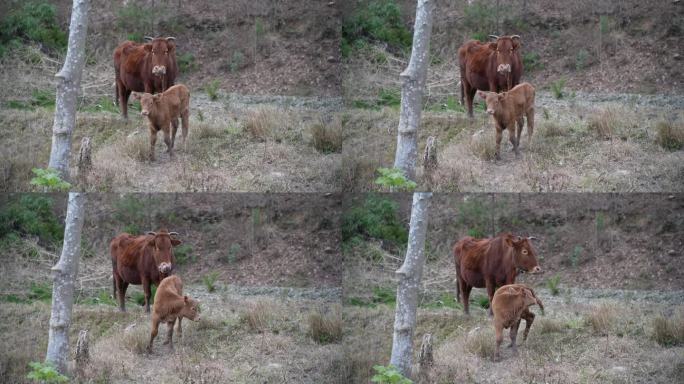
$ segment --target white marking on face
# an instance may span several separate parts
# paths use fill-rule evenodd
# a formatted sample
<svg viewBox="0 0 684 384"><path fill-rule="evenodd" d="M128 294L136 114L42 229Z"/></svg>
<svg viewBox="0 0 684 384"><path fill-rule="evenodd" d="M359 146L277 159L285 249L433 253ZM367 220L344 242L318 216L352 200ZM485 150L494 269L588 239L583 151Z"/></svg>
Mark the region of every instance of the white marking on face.
<svg viewBox="0 0 684 384"><path fill-rule="evenodd" d="M510 73L511 71L511 65L509 64L500 64L497 69L497 72L502 74L505 73Z"/></svg>

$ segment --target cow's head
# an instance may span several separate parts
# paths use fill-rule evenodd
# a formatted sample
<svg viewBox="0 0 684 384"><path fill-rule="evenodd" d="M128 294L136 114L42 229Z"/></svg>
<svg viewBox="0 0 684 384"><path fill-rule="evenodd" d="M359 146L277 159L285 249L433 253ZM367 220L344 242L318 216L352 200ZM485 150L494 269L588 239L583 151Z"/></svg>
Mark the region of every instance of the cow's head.
<svg viewBox="0 0 684 384"><path fill-rule="evenodd" d="M186 295L184 298L184 304L180 312L180 314L184 317L194 321L200 321L200 314L199 301L191 298Z"/></svg>
<svg viewBox="0 0 684 384"><path fill-rule="evenodd" d="M175 57L175 38L173 37L159 38L145 37L145 41L150 41L150 43L145 44L145 49L151 53L152 74L156 76L162 76L166 74L167 68L170 64L170 58Z"/></svg>
<svg viewBox="0 0 684 384"><path fill-rule="evenodd" d="M520 36L518 35L497 37L496 35L489 35L490 38L493 38L497 40L489 44L490 48L496 52L496 60L497 72L501 75L507 75L511 73L514 55L517 55L517 51L520 46Z"/></svg>
<svg viewBox="0 0 684 384"><path fill-rule="evenodd" d="M478 90L477 93L486 103L486 112L491 115L493 115L502 109L502 103L506 94L504 93L499 94L495 92L490 92Z"/></svg>
<svg viewBox="0 0 684 384"><path fill-rule="evenodd" d="M177 245L181 244L181 240L171 237L179 235L175 232L168 232L164 229L162 229L157 232L148 231L147 235L154 236L148 241L152 249L154 260L160 274L164 277L168 276L172 271L175 264L175 259L172 248Z"/></svg>
<svg viewBox="0 0 684 384"><path fill-rule="evenodd" d="M515 237L509 234L505 239L507 245L513 248L513 260L516 268L519 268L530 273L540 273L543 271L538 264L535 253L531 243L532 237L521 237L519 236Z"/></svg>
<svg viewBox="0 0 684 384"><path fill-rule="evenodd" d="M141 115L148 116L155 111L161 99L161 93L154 94L146 93L132 92L132 98L135 100L139 100L141 104Z"/></svg>

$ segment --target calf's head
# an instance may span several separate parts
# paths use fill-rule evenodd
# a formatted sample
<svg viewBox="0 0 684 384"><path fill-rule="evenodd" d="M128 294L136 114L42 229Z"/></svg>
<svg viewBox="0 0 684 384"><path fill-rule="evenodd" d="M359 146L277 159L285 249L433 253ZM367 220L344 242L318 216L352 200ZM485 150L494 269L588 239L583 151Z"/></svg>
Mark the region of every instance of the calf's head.
<svg viewBox="0 0 684 384"><path fill-rule="evenodd" d="M164 229L156 232L151 231L146 234L154 237L150 239L150 246L152 246L152 251L155 263L161 276L167 276L172 272L175 262L175 258L173 252L173 247L181 244L181 240L171 237L179 235L175 232L168 232Z"/></svg>
<svg viewBox="0 0 684 384"><path fill-rule="evenodd" d="M143 93L133 92L132 96L134 100L139 100L141 104L141 115L146 116L154 116L158 108L161 101L161 94L159 93L153 95L149 93Z"/></svg>
<svg viewBox="0 0 684 384"><path fill-rule="evenodd" d="M159 38L145 37L145 40L151 42L145 45L145 49L151 53L152 57L152 74L156 76L162 76L166 74L167 70L167 66L169 66L171 58L175 57L175 38L173 37Z"/></svg>
<svg viewBox="0 0 684 384"><path fill-rule="evenodd" d="M477 90L477 94L486 102L486 110L487 114L493 115L497 113L503 109L503 101L505 97L505 93L499 94L495 92L489 92Z"/></svg>
<svg viewBox="0 0 684 384"><path fill-rule="evenodd" d="M513 248L513 260L516 268L519 268L530 273L541 273L542 269L538 264L535 253L531 243L532 237L522 237L518 236L516 237L509 235L504 239L507 245Z"/></svg>
<svg viewBox="0 0 684 384"><path fill-rule="evenodd" d="M200 321L200 316L199 301L195 300L191 298L186 295L184 298L184 303L180 313L184 317L194 321Z"/></svg>

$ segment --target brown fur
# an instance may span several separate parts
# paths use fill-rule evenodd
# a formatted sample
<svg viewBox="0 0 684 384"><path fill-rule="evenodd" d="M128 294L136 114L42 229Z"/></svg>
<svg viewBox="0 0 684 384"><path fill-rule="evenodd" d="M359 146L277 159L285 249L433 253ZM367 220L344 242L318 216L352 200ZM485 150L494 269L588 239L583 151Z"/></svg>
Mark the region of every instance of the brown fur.
<svg viewBox="0 0 684 384"><path fill-rule="evenodd" d="M529 311L529 307L536 304L540 306L543 315L544 307L542 303L536 296L532 289L522 284L513 284L503 286L498 289L494 295L491 306L493 310L496 342L496 351L494 356L494 360L500 360L500 346L503 340L503 330L510 328L511 347L515 355L517 352L516 339L521 319L525 319L526 323L526 327L523 336L523 342L526 341L528 334L535 317L534 313Z"/></svg>
<svg viewBox="0 0 684 384"><path fill-rule="evenodd" d="M190 94L188 88L182 84L177 84L162 93L153 95L149 93L133 93L134 99L141 101L141 114L147 117L149 125L150 137L150 160L154 160L154 149L156 142L158 130L162 130L169 155L173 158L173 151L178 125L178 118L180 117L182 121L182 137L184 150L186 147L186 142L189 126L189 106Z"/></svg>
<svg viewBox="0 0 684 384"><path fill-rule="evenodd" d="M496 158L500 160L500 145L502 138L502 133L504 129L509 129L509 139L513 145L516 156L519 155L518 149L523 127L523 117L526 117L528 128L528 145L534 130L534 116L535 88L530 84L525 82L516 86L508 92L499 93L478 91L477 94L485 100L487 107L487 113L491 115L495 124L496 132ZM515 128L517 123L517 134Z"/></svg>
<svg viewBox="0 0 684 384"><path fill-rule="evenodd" d="M457 277L457 295L459 300L463 305L465 314L469 314L469 295L472 287L486 288L491 304L496 287L514 283L518 268L534 273L541 272L531 242L529 238L514 237L511 233L504 233L494 238L478 239L467 236L456 243L454 247L454 255ZM493 313L490 305L490 315Z"/></svg>
<svg viewBox="0 0 684 384"><path fill-rule="evenodd" d="M130 41L123 42L114 51L113 55L116 83L116 101L119 103L123 117L127 117L127 104L131 92L144 92L151 93L162 92L175 84L175 80L178 74L178 67L176 61L175 43L172 38L155 38L148 43L140 44ZM165 74L153 74L154 67L164 67Z"/></svg>
<svg viewBox="0 0 684 384"><path fill-rule="evenodd" d="M151 351L154 339L158 333L158 328L160 323L166 323L168 328L167 339L163 344L170 344L171 349L173 349L173 327L176 320L178 320L178 334L182 336L182 331L181 322L184 317L194 321L200 321L199 308L199 302L182 294L183 285L180 277L173 275L162 280L158 287L155 297L152 314L152 328L148 351Z"/></svg>
<svg viewBox="0 0 684 384"><path fill-rule="evenodd" d="M129 284L138 285L142 284L145 296L145 308L146 312L150 311L151 284L158 285L160 281L171 273L175 264L175 260L172 247L179 245L181 241L171 237L168 231L161 229L154 235L149 234L141 236L135 236L125 233L117 235L110 243L110 249L113 271L113 281L114 295L118 297L120 310L125 312L125 294Z"/></svg>
<svg viewBox="0 0 684 384"><path fill-rule="evenodd" d="M500 92L509 90L519 83L523 72L523 67L520 52L521 43L519 37L505 36L500 36L496 42L484 43L474 40L468 41L458 49L458 53L461 78L461 104L464 105L464 96L467 105L468 115L473 118L473 99L477 90ZM510 65L510 72L502 74L498 72L499 65Z"/></svg>

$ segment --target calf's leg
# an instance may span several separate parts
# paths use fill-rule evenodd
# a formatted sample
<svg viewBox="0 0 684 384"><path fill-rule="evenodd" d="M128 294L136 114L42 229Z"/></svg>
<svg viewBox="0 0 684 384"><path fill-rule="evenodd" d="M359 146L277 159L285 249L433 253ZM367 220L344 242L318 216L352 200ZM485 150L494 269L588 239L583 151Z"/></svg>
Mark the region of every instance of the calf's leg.
<svg viewBox="0 0 684 384"><path fill-rule="evenodd" d="M508 132L509 130L509 140L513 146L514 154L515 152L516 158L519 154L518 149L518 140L516 137L516 131L515 124L514 122L513 126L509 127Z"/></svg>
<svg viewBox="0 0 684 384"><path fill-rule="evenodd" d="M510 335L511 343L509 347L512 348L514 356L515 355L517 355L517 350L516 341L520 323L521 319L518 319L511 327L510 331Z"/></svg>
<svg viewBox="0 0 684 384"><path fill-rule="evenodd" d="M502 343L503 339L503 328L500 324L496 323L495 324L495 332L496 344L496 348L493 360L495 361L499 361L500 359L500 347Z"/></svg>
<svg viewBox="0 0 684 384"><path fill-rule="evenodd" d="M172 119L171 122L171 139L172 147L176 148L175 147L175 139L178 127L178 119Z"/></svg>
<svg viewBox="0 0 684 384"><path fill-rule="evenodd" d="M172 321L167 322L167 338L165 342L164 341L164 345L169 344L171 349L173 349L173 343L172 339L173 335L173 330L175 321L172 320Z"/></svg>
<svg viewBox="0 0 684 384"><path fill-rule="evenodd" d="M502 134L503 128L501 127L497 124L496 129L496 145L495 156L496 160L501 160L500 153L500 146L502 138Z"/></svg>
<svg viewBox="0 0 684 384"><path fill-rule="evenodd" d="M150 126L150 152L149 157L150 161L154 161L155 159L155 148L157 137L157 130L154 126Z"/></svg>
<svg viewBox="0 0 684 384"><path fill-rule="evenodd" d="M165 124L165 128L163 131L164 137L164 141L167 147L167 151L172 159L173 155L173 145L170 133L170 124L166 125Z"/></svg>
<svg viewBox="0 0 684 384"><path fill-rule="evenodd" d="M486 287L488 295L489 303L489 308L488 313L489 317L493 317L492 303L494 294L496 289L496 285L494 281L490 279L486 279L485 282Z"/></svg>
<svg viewBox="0 0 684 384"><path fill-rule="evenodd" d="M527 111L526 116L528 128L528 134L527 136L528 144L530 143L534 128L534 108L531 108Z"/></svg>
<svg viewBox="0 0 684 384"><path fill-rule="evenodd" d="M189 128L189 112L187 109L182 113L181 117L182 121L182 135L183 151L187 151L186 143L186 139L188 134Z"/></svg>
<svg viewBox="0 0 684 384"><path fill-rule="evenodd" d="M153 342L158 333L158 329L160 321L159 320L156 316L153 316L152 321L152 328L149 345L148 346L148 352L152 352L152 348Z"/></svg>
<svg viewBox="0 0 684 384"><path fill-rule="evenodd" d="M523 342L525 342L527 338L528 334L533 322L535 317L534 313L531 312L527 309L522 313L521 318L526 320L526 327L524 331L523 338Z"/></svg>
<svg viewBox="0 0 684 384"><path fill-rule="evenodd" d="M178 329L177 329L179 337L182 337L182 328L181 324L182 320L182 316L179 316L178 319Z"/></svg>

